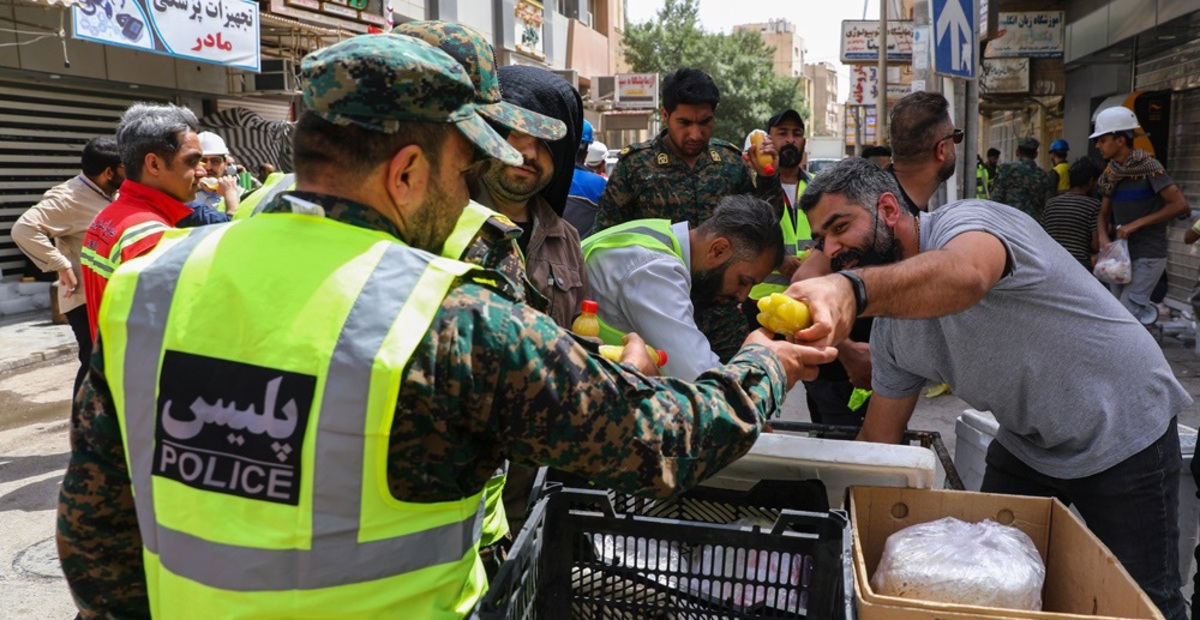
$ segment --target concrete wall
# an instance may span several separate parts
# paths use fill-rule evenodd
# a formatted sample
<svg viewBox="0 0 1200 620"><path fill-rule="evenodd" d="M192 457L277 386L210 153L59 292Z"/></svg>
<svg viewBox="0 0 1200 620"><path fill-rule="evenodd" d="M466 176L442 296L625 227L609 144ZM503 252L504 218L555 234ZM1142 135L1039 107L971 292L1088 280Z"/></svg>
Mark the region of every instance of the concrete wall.
<svg viewBox="0 0 1200 620"><path fill-rule="evenodd" d="M570 43L567 67L575 70L582 76L590 79L594 77L613 74L612 56L609 49L609 39L602 34L588 27L578 20L570 20Z"/></svg>
<svg viewBox="0 0 1200 620"><path fill-rule="evenodd" d="M1091 115L1094 108L1103 99L1112 95L1127 93L1132 90L1132 71L1130 63L1096 64L1066 70L1066 90L1064 101L1064 138L1073 146L1071 154L1075 158L1086 153L1087 137L1091 132Z"/></svg>

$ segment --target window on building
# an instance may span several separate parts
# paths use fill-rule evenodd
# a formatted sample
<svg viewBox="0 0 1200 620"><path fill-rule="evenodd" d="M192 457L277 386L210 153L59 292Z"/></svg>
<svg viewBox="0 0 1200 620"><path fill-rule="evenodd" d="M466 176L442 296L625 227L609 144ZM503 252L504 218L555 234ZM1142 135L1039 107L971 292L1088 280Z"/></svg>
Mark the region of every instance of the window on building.
<svg viewBox="0 0 1200 620"><path fill-rule="evenodd" d="M596 0L557 0L559 4L559 13L571 19L576 19L591 28L595 27Z"/></svg>

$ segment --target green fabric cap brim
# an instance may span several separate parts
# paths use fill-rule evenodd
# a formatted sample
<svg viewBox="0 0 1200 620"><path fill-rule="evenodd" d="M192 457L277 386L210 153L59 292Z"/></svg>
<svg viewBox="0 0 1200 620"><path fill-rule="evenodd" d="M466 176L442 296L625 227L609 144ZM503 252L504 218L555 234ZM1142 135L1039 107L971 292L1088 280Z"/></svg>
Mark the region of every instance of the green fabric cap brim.
<svg viewBox="0 0 1200 620"><path fill-rule="evenodd" d="M561 121L506 102L501 101L496 103L476 103L476 108L486 117L508 128L543 140L554 141L562 139L566 134L566 125Z"/></svg>
<svg viewBox="0 0 1200 620"><path fill-rule="evenodd" d="M482 150L483 152L509 166L520 166L524 160L523 156L503 138L478 114L472 114L467 117L456 121L456 125L466 138Z"/></svg>

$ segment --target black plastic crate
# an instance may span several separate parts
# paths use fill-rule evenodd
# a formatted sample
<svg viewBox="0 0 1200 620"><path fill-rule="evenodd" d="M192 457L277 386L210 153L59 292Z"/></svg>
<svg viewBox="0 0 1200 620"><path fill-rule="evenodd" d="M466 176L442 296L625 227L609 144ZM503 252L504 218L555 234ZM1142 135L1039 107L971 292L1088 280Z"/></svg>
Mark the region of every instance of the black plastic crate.
<svg viewBox="0 0 1200 620"><path fill-rule="evenodd" d="M841 619L854 617L849 522L843 511L805 512L782 509L770 528L712 523L618 512L606 492L571 489L551 493L538 503L474 616L483 620L510 620L570 618L707 620L753 618L786 618ZM681 505L668 501L644 504L650 509Z"/></svg>
<svg viewBox="0 0 1200 620"><path fill-rule="evenodd" d="M906 430L903 437L905 442L932 450L939 461L945 474L945 488L955 490L964 490L964 486L951 457L944 444L939 433L935 431ZM809 436L819 438L854 440L860 431L859 427L829 425L805 422L773 420L768 422L774 431L789 433L803 433Z"/></svg>

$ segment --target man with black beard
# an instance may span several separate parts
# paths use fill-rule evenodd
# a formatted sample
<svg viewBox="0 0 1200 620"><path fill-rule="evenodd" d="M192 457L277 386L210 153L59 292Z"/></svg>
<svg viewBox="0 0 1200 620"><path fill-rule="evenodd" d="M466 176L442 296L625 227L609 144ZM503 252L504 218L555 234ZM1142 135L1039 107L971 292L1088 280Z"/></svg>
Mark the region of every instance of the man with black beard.
<svg viewBox="0 0 1200 620"><path fill-rule="evenodd" d="M912 211L927 211L930 198L940 185L954 173L956 162L956 145L963 141L964 133L955 127L949 113L949 103L941 94L919 91L907 95L895 104L890 114L892 164L888 169L900 187L900 197L904 205Z"/></svg>
<svg viewBox="0 0 1200 620"><path fill-rule="evenodd" d="M873 393L859 439L899 444L926 380L946 382L969 406L994 413L1000 428L987 453L983 492L1051 496L1075 505L1091 530L1107 545L1168 619L1187 617L1179 587L1177 511L1181 463L1176 415L1192 404L1151 335L1089 272L1064 266L1074 259L1028 215L1004 204L970 199L948 204L931 213L913 214L901 206L894 178L863 159L849 159L817 175L800 201L815 236L839 273L794 282L786 294L809 304L815 325L796 334L798 341L830 343L844 339L857 317L876 316L871 343ZM1119 351L1121 364L1096 351Z"/></svg>
<svg viewBox="0 0 1200 620"><path fill-rule="evenodd" d="M744 302L752 287L763 280L784 259L783 238L772 207L763 200L747 195L732 195L721 201L710 218L690 231L688 221L673 223L665 219L634 220L596 233L583 242L583 252L593 297L598 303L602 340L609 344L622 344L622 336L629 331L644 335L647 344L666 351L669 359L662 373L689 381L707 370L721 365L718 357L695 322L695 312L714 305Z"/></svg>
<svg viewBox="0 0 1200 620"><path fill-rule="evenodd" d="M949 113L949 103L941 94L918 91L906 96L896 103L890 114L891 138L891 164L884 168L896 183L898 200L903 208L914 214L927 210L930 198L939 186L953 174L956 161L955 145L962 142L963 132L955 128ZM872 326L870 317L855 321L849 337L837 343L838 360L822 366L819 379L805 383L810 414L815 422L845 425L861 425L870 401L863 398L872 386L872 367L869 343ZM793 282L842 270L848 263L886 259L895 251L885 235L861 250L849 250L836 260L821 252L813 253L793 275Z"/></svg>

